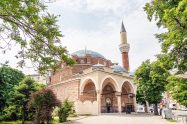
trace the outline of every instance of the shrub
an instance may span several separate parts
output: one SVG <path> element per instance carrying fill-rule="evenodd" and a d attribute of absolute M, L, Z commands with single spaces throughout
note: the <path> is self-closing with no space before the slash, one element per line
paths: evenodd
<path fill-rule="evenodd" d="M 59 105 L 60 105 L 60 101 L 56 98 L 56 96 L 53 92 L 52 90 L 48 89 L 44 89 L 42 90 L 32 94 L 30 102 L 30 108 L 34 109 L 35 111 L 35 122 L 33 123 L 37 124 L 44 123 L 44 121 L 47 121 L 47 124 L 49 124 L 52 118 L 52 113 L 55 107 Z"/>
<path fill-rule="evenodd" d="M 67 117 L 72 113 L 73 107 L 73 102 L 69 101 L 66 99 L 63 103 L 63 105 L 62 103 L 58 111 L 59 121 L 60 122 L 66 122 L 67 121 Z"/>

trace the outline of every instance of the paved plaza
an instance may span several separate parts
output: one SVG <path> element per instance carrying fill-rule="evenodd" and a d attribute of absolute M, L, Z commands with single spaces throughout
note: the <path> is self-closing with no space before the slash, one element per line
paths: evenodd
<path fill-rule="evenodd" d="M 73 121 L 67 122 L 64 124 L 182 124 L 178 122 L 168 122 L 167 120 L 163 119 L 159 116 L 147 115 L 143 114 L 142 116 L 142 114 L 126 115 L 108 114 L 103 114 L 99 116 L 89 116 L 81 117 Z"/>

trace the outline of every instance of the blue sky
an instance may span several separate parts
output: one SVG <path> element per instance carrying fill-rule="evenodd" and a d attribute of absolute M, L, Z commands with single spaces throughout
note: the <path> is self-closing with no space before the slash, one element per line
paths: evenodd
<path fill-rule="evenodd" d="M 143 9 L 144 4 L 151 0 L 56 0 L 56 2 L 47 4 L 50 13 L 52 13 L 56 15 L 60 15 L 58 24 L 61 31 L 64 36 L 65 37 L 61 37 L 62 45 L 67 47 L 70 54 L 78 50 L 86 48 L 92 50 L 96 51 L 103 55 L 106 58 L 118 63 L 121 64 L 121 54 L 118 47 L 120 43 L 120 30 L 121 22 L 123 19 L 127 34 L 128 38 L 128 42 L 130 45 L 129 59 L 130 63 L 130 70 L 133 71 L 144 61 L 148 59 L 154 60 L 154 56 L 160 52 L 160 45 L 156 39 L 155 40 L 154 34 L 161 32 L 156 26 L 155 22 L 149 22 Z M 14 67 L 16 66 L 15 61 L 16 61 L 12 54 L 17 50 L 13 49 L 14 50 L 7 52 L 6 56 L 0 54 L 1 57 L 3 57 L 0 61 L 1 62 L 8 60 L 10 61 L 10 65 Z M 23 71 L 27 73 L 34 73 L 31 68 L 24 68 Z"/>

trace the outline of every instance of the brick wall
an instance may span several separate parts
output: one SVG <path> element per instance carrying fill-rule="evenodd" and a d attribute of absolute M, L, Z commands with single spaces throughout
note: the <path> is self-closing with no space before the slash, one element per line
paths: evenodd
<path fill-rule="evenodd" d="M 72 69 L 72 73 L 75 74 L 83 72 L 83 70 L 87 69 L 92 66 L 90 65 L 83 65 L 77 64 L 73 66 Z"/>
<path fill-rule="evenodd" d="M 65 83 L 52 86 L 49 86 L 49 88 L 53 90 L 59 100 L 62 101 L 66 99 L 67 97 L 69 100 L 76 101 L 74 100 L 78 99 L 79 89 L 80 82 L 79 80 L 76 80 L 72 81 Z"/>
<path fill-rule="evenodd" d="M 88 55 L 84 57 L 81 57 L 73 56 L 73 59 L 78 63 L 76 64 L 71 67 L 65 66 L 64 64 L 64 67 L 59 67 L 59 68 L 50 78 L 50 84 L 54 84 L 59 83 L 62 81 L 64 81 L 72 78 L 72 76 L 78 73 L 84 72 L 82 71 L 86 69 L 87 69 L 93 65 L 100 63 L 101 64 L 108 66 L 108 67 L 113 65 L 113 63 L 109 60 L 103 58 L 93 57 L 92 57 Z"/>
<path fill-rule="evenodd" d="M 94 65 L 99 63 L 104 65 L 108 66 L 108 67 L 113 65 L 113 63 L 109 60 L 102 58 L 96 57 L 92 57 L 88 55 L 84 57 L 81 57 L 73 56 L 73 58 L 77 63 L 78 64 L 89 64 Z"/>
<path fill-rule="evenodd" d="M 55 72 L 50 78 L 50 84 L 55 84 L 65 80 L 67 80 L 71 78 L 72 78 L 72 74 L 73 76 L 71 67 L 65 67 L 62 69 L 60 69 Z"/>

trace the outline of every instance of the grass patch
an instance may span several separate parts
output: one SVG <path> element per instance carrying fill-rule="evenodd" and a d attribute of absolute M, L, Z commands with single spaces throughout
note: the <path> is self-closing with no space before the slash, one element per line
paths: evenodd
<path fill-rule="evenodd" d="M 176 115 L 178 116 L 187 117 L 187 115 Z"/>
<path fill-rule="evenodd" d="M 168 120 L 166 121 L 173 122 L 177 122 L 179 121 L 175 120 L 170 119 L 172 120 Z"/>
<path fill-rule="evenodd" d="M 69 117 L 77 117 L 79 116 L 75 113 L 71 114 L 70 113 Z"/>
<path fill-rule="evenodd" d="M 22 122 L 20 121 L 4 121 L 0 122 L 0 124 L 22 124 Z M 59 124 L 59 122 L 58 118 L 55 117 L 52 122 L 52 124 Z M 25 124 L 31 124 L 31 121 L 26 121 Z"/>
<path fill-rule="evenodd" d="M 0 124 L 22 124 L 22 122 L 20 121 L 4 121 L 0 122 Z M 31 124 L 31 122 L 30 121 L 26 121 L 25 124 Z"/>
<path fill-rule="evenodd" d="M 81 116 L 92 116 L 92 114 L 78 114 Z"/>

